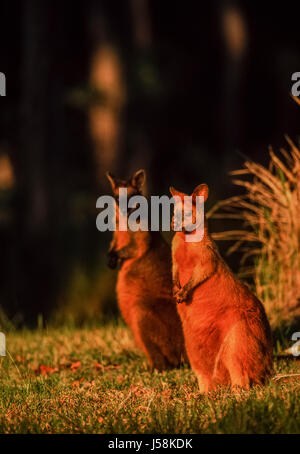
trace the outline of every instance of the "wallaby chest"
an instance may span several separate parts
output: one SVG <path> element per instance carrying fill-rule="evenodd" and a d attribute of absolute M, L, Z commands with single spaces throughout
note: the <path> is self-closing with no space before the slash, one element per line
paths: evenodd
<path fill-rule="evenodd" d="M 178 236 L 178 238 L 175 238 L 173 252 L 173 260 L 177 263 L 178 269 L 182 268 L 189 269 L 193 269 L 201 260 L 201 249 L 198 243 L 188 242 L 185 241 L 183 236 Z"/>

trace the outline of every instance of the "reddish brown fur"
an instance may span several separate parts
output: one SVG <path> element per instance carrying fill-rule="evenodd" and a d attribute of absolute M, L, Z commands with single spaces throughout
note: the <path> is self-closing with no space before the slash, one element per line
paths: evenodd
<path fill-rule="evenodd" d="M 176 309 L 176 304 L 172 296 L 171 253 L 170 248 L 158 232 L 148 232 L 141 231 L 133 232 L 129 230 L 125 232 L 118 231 L 118 220 L 121 215 L 117 208 L 117 230 L 114 234 L 109 253 L 111 265 L 120 264 L 120 269 L 118 274 L 117 289 L 117 296 L 120 310 L 124 319 L 131 329 L 137 343 L 147 356 L 151 367 L 160 370 L 178 366 L 184 353 L 184 343 L 181 322 Z M 108 177 L 112 185 L 114 195 L 117 196 L 119 187 L 126 187 L 129 196 L 140 194 L 141 187 L 144 181 L 145 175 L 141 170 L 131 179 L 127 181 L 115 179 L 108 173 Z"/>
<path fill-rule="evenodd" d="M 186 351 L 192 367 L 197 376 L 200 392 L 207 392 L 213 389 L 218 385 L 246 388 L 253 384 L 262 384 L 272 371 L 272 350 L 270 326 L 261 302 L 252 294 L 248 288 L 238 280 L 221 257 L 216 245 L 210 237 L 205 222 L 204 237 L 200 242 L 185 242 L 185 231 L 175 233 L 172 246 L 174 295 L 178 303 L 177 308 L 182 321 L 185 340 Z M 200 184 L 194 191 L 193 196 L 204 196 L 205 201 L 208 195 L 208 187 Z M 186 195 L 170 188 L 172 194 L 182 197 Z M 193 204 L 193 218 L 195 218 L 195 204 Z"/>

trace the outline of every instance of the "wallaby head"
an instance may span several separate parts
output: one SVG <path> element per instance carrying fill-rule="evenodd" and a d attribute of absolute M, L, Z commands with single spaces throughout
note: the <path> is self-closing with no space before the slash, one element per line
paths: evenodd
<path fill-rule="evenodd" d="M 113 269 L 122 264 L 128 258 L 132 257 L 133 253 L 137 254 L 137 246 L 131 241 L 133 234 L 130 230 L 124 230 L 119 228 L 121 222 L 126 224 L 129 214 L 136 209 L 134 208 L 128 208 L 127 206 L 125 212 L 121 208 L 119 197 L 119 189 L 127 188 L 127 202 L 132 196 L 142 195 L 142 188 L 145 182 L 146 174 L 144 170 L 138 170 L 132 177 L 126 180 L 117 178 L 109 172 L 105 173 L 111 185 L 116 203 L 116 230 L 113 235 L 113 238 L 110 245 L 108 253 L 108 266 Z"/>
<path fill-rule="evenodd" d="M 194 203 L 196 199 L 196 196 L 203 196 L 204 198 L 204 202 L 207 200 L 209 192 L 209 189 L 207 185 L 205 184 L 199 184 L 194 190 L 191 196 L 193 200 Z M 170 193 L 174 196 L 178 196 L 183 200 L 185 196 L 189 196 L 188 195 L 175 189 L 175 188 L 171 186 L 169 189 L 170 189 Z"/>
<path fill-rule="evenodd" d="M 146 175 L 145 170 L 141 169 L 136 172 L 132 177 L 126 180 L 117 178 L 109 172 L 105 173 L 111 185 L 115 199 L 118 203 L 119 191 L 120 188 L 127 188 L 127 195 L 128 199 L 133 196 L 142 194 L 142 188 L 144 184 L 146 179 Z"/>
<path fill-rule="evenodd" d="M 182 230 L 185 234 L 187 231 L 191 232 L 190 227 L 191 225 L 195 226 L 197 223 L 197 213 L 196 196 L 202 196 L 204 202 L 207 200 L 209 191 L 207 184 L 199 184 L 194 190 L 191 196 L 177 190 L 173 187 L 170 187 L 170 192 L 175 199 L 175 203 L 174 212 L 177 210 L 181 210 Z M 172 227 L 174 230 L 174 214 L 172 220 Z M 179 200 L 177 199 L 179 196 Z"/>

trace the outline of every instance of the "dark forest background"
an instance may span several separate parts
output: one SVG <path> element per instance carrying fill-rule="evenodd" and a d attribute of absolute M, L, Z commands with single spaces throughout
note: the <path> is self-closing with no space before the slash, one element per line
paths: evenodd
<path fill-rule="evenodd" d="M 206 182 L 211 190 L 208 206 L 233 194 L 229 171 L 241 167 L 246 157 L 267 164 L 269 143 L 276 149 L 284 145 L 284 133 L 296 139 L 299 132 L 299 109 L 290 96 L 292 73 L 300 70 L 299 2 L 210 1 L 206 2 L 168 0 L 88 0 L 82 1 L 34 0 L 12 1 L 2 0 L 0 7 L 0 71 L 6 74 L 7 96 L 0 98 L 0 302 L 2 324 L 10 321 L 17 326 L 67 322 L 76 324 L 105 318 L 116 313 L 114 290 L 115 273 L 107 269 L 105 253 L 111 236 L 96 231 L 96 198 L 111 191 L 104 175 L 107 169 L 123 178 L 144 167 L 148 173 L 147 190 L 154 194 L 167 194 L 171 184 L 188 193 L 199 183 Z M 212 227 L 226 229 L 226 224 Z M 239 264 L 232 259 L 233 269 Z"/>

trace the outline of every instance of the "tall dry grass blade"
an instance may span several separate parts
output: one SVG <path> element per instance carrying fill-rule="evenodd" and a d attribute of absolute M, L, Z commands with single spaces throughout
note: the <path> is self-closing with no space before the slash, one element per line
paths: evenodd
<path fill-rule="evenodd" d="M 249 276 L 249 259 L 253 272 L 253 278 L 257 295 L 264 303 L 273 328 L 279 326 L 284 322 L 293 322 L 300 314 L 300 150 L 290 138 L 285 137 L 290 147 L 289 151 L 281 150 L 281 159 L 273 152 L 272 148 L 269 149 L 270 161 L 268 168 L 254 162 L 246 161 L 243 169 L 231 172 L 234 177 L 238 176 L 246 179 L 234 179 L 233 182 L 244 189 L 246 193 L 217 203 L 209 212 L 210 218 L 239 220 L 239 228 L 214 234 L 213 237 L 218 240 L 228 240 L 236 242 L 229 248 L 229 254 L 237 250 L 243 253 L 241 274 Z"/>

